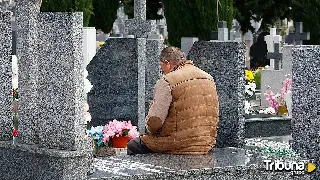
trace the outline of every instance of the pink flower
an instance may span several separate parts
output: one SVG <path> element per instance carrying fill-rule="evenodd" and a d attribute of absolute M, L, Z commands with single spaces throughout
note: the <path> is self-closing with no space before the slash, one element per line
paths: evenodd
<path fill-rule="evenodd" d="M 273 108 L 274 109 L 276 110 L 274 111 L 278 111 L 278 108 L 280 104 L 279 103 L 276 97 L 272 91 L 271 90 L 267 90 L 265 94 L 264 92 L 264 95 L 266 99 L 269 103 L 269 106 Z"/>
<path fill-rule="evenodd" d="M 139 136 L 139 133 L 136 126 L 132 126 L 131 121 L 118 121 L 114 119 L 114 120 L 109 122 L 106 126 L 103 127 L 103 132 L 104 136 L 103 140 L 105 143 L 111 140 L 109 139 L 117 135 L 117 137 L 122 136 L 125 131 L 128 131 L 128 135 L 129 139 L 135 138 L 135 137 Z"/>
<path fill-rule="evenodd" d="M 281 90 L 281 98 L 284 99 L 284 95 L 289 91 L 291 91 L 292 85 L 292 79 L 286 78 L 283 82 L 283 88 Z"/>

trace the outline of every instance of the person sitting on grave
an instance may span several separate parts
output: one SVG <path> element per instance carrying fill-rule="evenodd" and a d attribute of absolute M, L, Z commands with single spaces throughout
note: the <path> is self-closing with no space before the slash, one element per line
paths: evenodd
<path fill-rule="evenodd" d="M 195 66 L 192 61 L 186 59 L 185 55 L 179 48 L 173 47 L 167 47 L 161 52 L 160 59 L 160 65 L 164 74 L 160 80 L 156 83 L 153 94 L 153 100 L 150 105 L 148 114 L 146 118 L 146 128 L 150 133 L 143 135 L 134 139 L 130 140 L 127 146 L 127 155 L 152 153 L 185 154 L 206 154 L 215 146 L 216 142 L 219 117 L 219 104 L 216 90 L 216 86 L 213 77 L 204 71 Z"/>

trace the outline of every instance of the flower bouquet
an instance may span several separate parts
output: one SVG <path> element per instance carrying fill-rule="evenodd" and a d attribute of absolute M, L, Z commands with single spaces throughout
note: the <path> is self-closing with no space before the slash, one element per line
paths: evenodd
<path fill-rule="evenodd" d="M 253 108 L 250 102 L 251 99 L 255 93 L 256 87 L 256 85 L 254 79 L 254 73 L 250 70 L 245 70 L 246 81 L 245 88 L 245 114 L 252 114 L 253 110 Z"/>
<path fill-rule="evenodd" d="M 131 121 L 125 122 L 127 121 L 122 121 L 112 120 L 114 121 L 110 121 L 107 125 L 103 126 L 93 127 L 87 132 L 88 136 L 91 138 L 93 150 L 93 154 L 96 156 L 108 156 L 117 154 L 117 150 L 121 150 L 121 148 L 126 148 L 128 141 L 139 136 L 139 134 L 136 126 L 132 126 Z"/>
<path fill-rule="evenodd" d="M 127 121 L 122 121 L 112 120 L 114 121 L 110 121 L 105 127 L 104 125 L 103 131 L 104 135 L 103 140 L 104 143 L 115 148 L 126 148 L 128 141 L 139 136 L 139 133 L 136 126 L 132 126 L 131 121 L 125 122 Z"/>
<path fill-rule="evenodd" d="M 291 100 L 288 97 L 288 93 L 289 95 L 291 94 L 292 80 L 293 79 L 286 78 L 283 82 L 283 87 L 280 94 L 279 93 L 275 94 L 273 92 L 270 88 L 269 86 L 269 88 L 264 95 L 266 99 L 269 103 L 269 109 L 273 109 L 271 112 L 280 116 L 287 116 L 289 115 L 287 104 L 289 104 L 291 109 Z M 290 113 L 291 113 L 291 110 L 290 111 L 289 109 Z"/>

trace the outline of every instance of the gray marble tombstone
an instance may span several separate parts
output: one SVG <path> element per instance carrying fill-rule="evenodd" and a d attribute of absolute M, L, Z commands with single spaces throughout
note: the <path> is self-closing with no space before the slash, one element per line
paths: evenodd
<path fill-rule="evenodd" d="M 88 94 L 88 101 L 90 108 L 90 112 L 93 120 L 88 125 L 90 126 L 105 125 L 111 120 L 115 119 L 122 120 L 131 120 L 134 125 L 138 125 L 140 129 L 144 129 L 145 107 L 145 87 L 146 49 L 146 39 L 128 38 L 112 38 L 107 40 L 92 60 L 87 67 L 88 73 L 88 80 L 92 83 L 93 87 Z"/>
<path fill-rule="evenodd" d="M 39 130 L 40 147 L 69 150 L 77 150 L 85 148 L 87 142 L 85 141 L 83 136 L 86 132 L 86 123 L 83 117 L 84 107 L 84 94 L 83 90 L 84 84 L 83 80 L 84 68 L 84 56 L 82 50 L 83 42 L 82 33 L 83 29 L 82 24 L 83 19 L 81 13 L 41 13 L 39 17 L 39 23 L 38 32 L 39 30 L 38 51 L 41 53 L 38 55 L 42 62 L 39 65 L 39 72 L 38 85 L 39 101 L 39 117 L 41 120 L 41 126 L 39 126 Z M 51 46 L 44 46 L 49 43 Z"/>
<path fill-rule="evenodd" d="M 306 158 L 313 160 L 317 167 L 320 167 L 320 134 L 319 136 L 320 128 L 319 124 L 320 118 L 320 80 L 320 74 L 317 72 L 320 72 L 320 46 L 297 46 L 292 49 L 293 59 L 293 66 L 292 71 L 293 71 L 292 100 L 292 139 L 293 137 L 292 148 Z M 317 168 L 316 172 L 313 172 L 314 179 L 318 179 L 320 176 L 320 170 Z"/>
<path fill-rule="evenodd" d="M 282 55 L 283 69 L 277 70 L 262 70 L 261 75 L 261 106 L 264 107 L 269 107 L 269 103 L 265 100 L 264 94 L 268 89 L 269 86 L 274 93 L 280 93 L 283 86 L 283 81 L 284 81 L 286 77 L 290 78 L 292 74 L 292 51 L 293 45 L 284 45 L 282 51 Z M 285 76 L 288 75 L 290 76 Z"/>
<path fill-rule="evenodd" d="M 226 147 L 230 146 L 237 147 L 242 147 L 244 144 L 244 102 L 245 92 L 244 88 L 245 80 L 244 82 L 245 56 L 245 44 L 237 42 L 213 42 L 199 41 L 195 42 L 189 53 L 189 57 L 198 67 L 212 75 L 215 80 L 217 88 L 217 92 L 219 97 L 219 109 L 220 113 L 219 118 L 219 125 L 217 141 L 217 147 Z M 224 50 L 228 49 L 228 51 Z"/>
<path fill-rule="evenodd" d="M 0 69 L 0 82 L 1 86 L 0 95 L 0 102 L 1 106 L 0 113 L 0 141 L 9 140 L 13 139 L 12 138 L 12 82 L 12 69 L 11 71 L 12 65 L 11 66 L 12 58 L 11 53 L 12 47 L 11 49 L 12 44 L 11 27 L 11 12 L 8 11 L 4 12 L 0 12 Z"/>
<path fill-rule="evenodd" d="M 84 65 L 83 46 L 83 20 L 82 13 L 40 13 L 40 3 L 36 0 L 20 0 L 17 5 L 18 42 L 17 54 L 19 65 L 25 65 L 26 67 L 18 66 L 25 71 L 19 71 L 19 75 L 21 98 L 19 110 L 24 119 L 20 119 L 18 142 L 14 144 L 10 141 L 0 141 L 0 157 L 2 157 L 0 164 L 0 176 L 4 179 L 76 179 L 83 180 L 87 179 L 87 174 L 91 158 L 90 145 L 86 135 L 85 122 L 83 113 L 84 109 L 83 78 Z M 21 79 L 30 81 L 32 82 L 22 82 Z"/>

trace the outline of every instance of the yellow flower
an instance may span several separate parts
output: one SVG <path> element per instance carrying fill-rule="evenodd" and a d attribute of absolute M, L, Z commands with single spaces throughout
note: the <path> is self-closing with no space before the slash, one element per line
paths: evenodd
<path fill-rule="evenodd" d="M 245 70 L 246 80 L 250 82 L 252 82 L 254 80 L 254 76 L 253 72 L 249 70 Z"/>
<path fill-rule="evenodd" d="M 102 47 L 103 46 L 105 42 L 99 42 L 99 47 Z"/>

